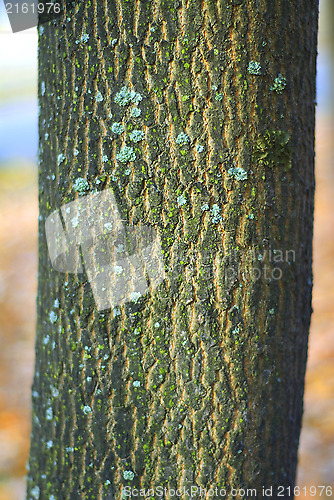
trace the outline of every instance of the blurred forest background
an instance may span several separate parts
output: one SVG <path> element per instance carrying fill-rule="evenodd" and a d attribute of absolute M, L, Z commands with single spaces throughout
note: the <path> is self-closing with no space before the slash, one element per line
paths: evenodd
<path fill-rule="evenodd" d="M 0 500 L 23 500 L 25 496 L 25 466 L 29 450 L 30 428 L 30 394 L 34 365 L 35 305 L 37 277 L 37 222 L 38 214 L 36 157 L 38 144 L 37 117 L 37 28 L 12 35 L 4 7 L 0 1 L 0 256 Z M 334 114 L 333 84 L 334 80 L 334 0 L 320 0 L 320 21 L 317 90 L 316 162 L 316 177 L 313 309 L 305 397 L 305 407 L 299 455 L 298 486 L 334 485 L 334 154 L 333 150 Z M 311 498 L 310 494 L 302 495 L 298 498 Z"/>

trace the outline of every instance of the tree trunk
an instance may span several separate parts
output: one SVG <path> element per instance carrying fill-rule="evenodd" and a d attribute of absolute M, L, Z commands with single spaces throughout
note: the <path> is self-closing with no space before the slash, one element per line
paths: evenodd
<path fill-rule="evenodd" d="M 231 488 L 256 489 L 258 498 L 265 498 L 262 488 L 273 487 L 273 497 L 293 498 L 311 309 L 315 88 L 318 6 L 317 0 L 190 0 L 186 2 L 167 0 L 92 0 L 71 8 L 58 19 L 39 27 L 40 170 L 39 280 L 35 378 L 33 384 L 33 425 L 28 477 L 28 499 L 118 499 L 128 497 L 131 488 L 157 489 L 146 498 L 173 498 L 172 489 L 183 489 L 181 498 L 191 494 L 193 499 L 206 498 L 199 489 L 217 488 L 215 498 L 251 498 L 252 492 L 233 492 Z M 56 267 L 46 232 L 47 217 L 57 213 L 68 232 L 65 205 L 71 202 L 84 203 L 99 192 L 109 194 L 116 204 L 114 214 L 124 231 L 147 226 L 158 234 L 164 268 L 156 285 L 108 308 L 97 306 L 95 281 L 88 274 L 92 246 L 84 254 L 71 249 L 60 266 Z M 159 496 L 158 486 L 168 491 Z"/>

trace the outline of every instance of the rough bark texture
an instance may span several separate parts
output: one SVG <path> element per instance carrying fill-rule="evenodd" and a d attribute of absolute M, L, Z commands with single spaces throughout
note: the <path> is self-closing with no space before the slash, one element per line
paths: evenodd
<path fill-rule="evenodd" d="M 314 151 L 315 77 L 318 5 L 317 0 L 151 0 L 90 0 L 70 9 L 63 17 L 39 28 L 40 164 L 39 179 L 40 207 L 39 280 L 35 378 L 33 384 L 33 426 L 28 478 L 28 499 L 120 499 L 122 486 L 182 488 L 193 485 L 227 489 L 216 498 L 232 498 L 231 488 L 255 488 L 262 499 L 262 486 L 294 486 L 311 307 Z M 129 225 L 143 223 L 160 231 L 166 274 L 163 284 L 140 299 L 113 310 L 97 312 L 86 274 L 61 274 L 52 268 L 46 243 L 45 221 L 50 213 L 79 196 L 73 187 L 77 178 L 86 178 L 90 187 L 86 194 L 112 186 L 123 218 Z M 116 96 L 124 86 L 137 93 L 137 104 L 120 105 Z M 126 164 L 115 159 L 123 145 L 132 146 L 137 159 Z M 136 143 L 129 138 L 133 129 L 144 131 L 144 138 Z M 111 131 L 114 122 L 122 122 L 126 130 L 120 136 Z M 139 117 L 132 117 L 135 106 L 142 110 Z"/>

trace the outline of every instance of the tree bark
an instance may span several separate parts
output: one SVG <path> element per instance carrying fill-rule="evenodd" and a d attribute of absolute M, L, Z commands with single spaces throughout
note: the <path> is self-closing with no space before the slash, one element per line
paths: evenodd
<path fill-rule="evenodd" d="M 311 313 L 315 87 L 318 9 L 317 0 L 188 0 L 94 0 L 78 3 L 56 20 L 39 27 L 39 128 L 40 132 L 39 195 L 40 210 L 39 245 L 38 310 L 31 447 L 27 485 L 28 499 L 125 499 L 127 487 L 149 489 L 161 486 L 170 490 L 162 498 L 172 498 L 171 488 L 219 488 L 215 498 L 251 498 L 250 492 L 233 495 L 232 488 L 256 488 L 258 498 L 265 498 L 262 488 L 273 487 L 274 499 L 284 486 L 282 498 L 293 498 L 301 421 L 308 334 Z M 140 298 L 104 311 L 97 310 L 87 273 L 61 273 L 51 266 L 44 224 L 50 214 L 74 200 L 112 188 L 123 222 L 130 227 L 142 224 L 158 230 L 163 254 L 165 280 Z M 193 489 L 192 499 L 207 498 Z"/>

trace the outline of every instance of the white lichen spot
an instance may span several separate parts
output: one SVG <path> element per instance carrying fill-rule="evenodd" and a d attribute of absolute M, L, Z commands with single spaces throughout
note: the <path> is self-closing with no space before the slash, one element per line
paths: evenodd
<path fill-rule="evenodd" d="M 114 267 L 114 271 L 116 275 L 118 275 L 122 274 L 123 270 L 124 269 L 120 266 L 116 265 Z"/>
<path fill-rule="evenodd" d="M 134 130 L 132 131 L 129 136 L 130 140 L 134 142 L 139 142 L 144 139 L 145 134 L 144 133 L 143 131 L 134 129 L 136 130 Z"/>
<path fill-rule="evenodd" d="M 154 325 L 155 328 L 158 328 L 160 325 L 159 321 L 158 323 L 157 321 Z"/>
<path fill-rule="evenodd" d="M 249 214 L 248 217 L 250 219 L 254 219 L 254 214 Z"/>
<path fill-rule="evenodd" d="M 134 382 L 133 380 L 133 386 L 138 388 L 139 386 L 140 388 L 141 382 L 139 380 L 135 380 Z"/>
<path fill-rule="evenodd" d="M 42 81 L 41 84 L 41 92 L 42 96 L 44 96 L 46 91 L 46 86 L 44 81 Z"/>
<path fill-rule="evenodd" d="M 104 226 L 105 230 L 108 231 L 112 231 L 113 226 L 111 222 L 107 222 L 109 223 L 105 223 Z"/>
<path fill-rule="evenodd" d="M 39 498 L 40 490 L 38 486 L 34 486 L 34 487 L 31 491 L 31 495 L 33 499 L 38 500 Z"/>
<path fill-rule="evenodd" d="M 201 208 L 202 211 L 207 211 L 209 210 L 209 206 L 208 203 L 204 203 Z"/>
<path fill-rule="evenodd" d="M 74 228 L 78 227 L 79 223 L 79 218 L 77 217 L 75 217 L 71 219 L 71 223 L 73 228 Z"/>
<path fill-rule="evenodd" d="M 133 148 L 128 146 L 124 146 L 120 151 L 120 152 L 116 154 L 116 160 L 120 161 L 122 163 L 126 163 L 130 161 L 134 161 L 136 159 L 136 155 Z"/>
<path fill-rule="evenodd" d="M 54 307 L 57 308 L 59 308 L 60 302 L 59 304 L 59 299 L 55 299 L 54 303 Z"/>
<path fill-rule="evenodd" d="M 118 135 L 122 134 L 124 131 L 124 127 L 121 122 L 114 122 L 111 127 L 112 132 Z"/>
<path fill-rule="evenodd" d="M 86 191 L 90 190 L 89 189 L 89 184 L 87 180 L 83 178 L 77 178 L 74 183 L 73 188 L 81 196 L 85 195 Z"/>
<path fill-rule="evenodd" d="M 89 38 L 89 35 L 85 33 L 81 36 L 80 40 L 76 40 L 76 42 L 74 43 L 79 44 L 80 42 L 84 43 L 88 42 Z"/>
<path fill-rule="evenodd" d="M 47 345 L 50 339 L 50 338 L 47 334 L 43 340 L 43 344 L 46 345 Z"/>
<path fill-rule="evenodd" d="M 49 449 L 53 446 L 53 442 L 50 440 L 48 441 L 47 441 L 46 445 L 47 449 Z"/>
<path fill-rule="evenodd" d="M 177 202 L 179 206 L 181 206 L 185 205 L 187 202 L 187 200 L 185 196 L 184 195 L 180 195 L 179 197 L 178 195 Z"/>
<path fill-rule="evenodd" d="M 218 93 L 217 95 L 216 93 L 215 100 L 220 101 L 222 101 L 224 97 L 223 93 Z"/>
<path fill-rule="evenodd" d="M 256 75 L 261 75 L 261 66 L 259 62 L 251 61 L 250 60 L 247 70 L 249 74 Z"/>
<path fill-rule="evenodd" d="M 259 254 L 257 258 L 258 261 L 262 261 L 263 259 L 263 255 L 261 254 Z"/>
<path fill-rule="evenodd" d="M 58 156 L 57 161 L 58 165 L 60 165 L 65 159 L 65 158 L 64 154 L 60 153 Z"/>
<path fill-rule="evenodd" d="M 108 162 L 108 156 L 107 155 L 103 155 L 102 158 L 102 162 L 104 163 Z"/>
<path fill-rule="evenodd" d="M 89 405 L 85 405 L 83 408 L 83 410 L 82 410 L 85 415 L 86 415 L 92 412 L 92 410 L 90 406 Z"/>
<path fill-rule="evenodd" d="M 199 144 L 197 144 L 195 148 L 196 152 L 198 153 L 202 153 L 204 150 L 204 146 Z"/>
<path fill-rule="evenodd" d="M 49 421 L 53 419 L 53 411 L 51 407 L 49 407 L 46 411 L 46 420 L 50 420 Z"/>
<path fill-rule="evenodd" d="M 123 475 L 124 479 L 132 481 L 135 475 L 134 472 L 130 470 L 127 470 L 123 472 Z"/>
<path fill-rule="evenodd" d="M 275 78 L 274 83 L 272 87 L 270 87 L 270 90 L 275 91 L 280 94 L 282 93 L 286 86 L 286 79 L 280 74 Z"/>
<path fill-rule="evenodd" d="M 44 26 L 39 26 L 38 31 L 39 29 L 39 35 L 43 35 L 45 30 Z"/>
<path fill-rule="evenodd" d="M 122 253 L 124 250 L 124 246 L 123 244 L 119 244 L 119 245 L 115 247 L 117 253 Z"/>
<path fill-rule="evenodd" d="M 130 300 L 134 302 L 135 303 L 137 303 L 141 296 L 141 293 L 137 292 L 130 292 Z"/>
<path fill-rule="evenodd" d="M 132 90 L 130 90 L 125 86 L 123 86 L 119 92 L 115 95 L 114 101 L 121 106 L 126 106 L 132 102 L 138 105 L 141 100 L 142 100 L 142 96 L 138 93 Z"/>
<path fill-rule="evenodd" d="M 111 43 L 113 47 L 114 46 L 115 46 L 118 40 L 119 39 L 113 39 Z"/>
<path fill-rule="evenodd" d="M 101 92 L 99 91 L 98 91 L 95 98 L 96 102 L 101 102 L 103 101 L 103 97 Z"/>
<path fill-rule="evenodd" d="M 218 223 L 222 220 L 222 216 L 220 215 L 221 209 L 218 204 L 214 204 L 211 209 L 211 211 L 212 219 L 211 219 L 213 223 Z"/>
<path fill-rule="evenodd" d="M 141 109 L 137 107 L 136 107 L 132 109 L 131 113 L 131 117 L 136 118 L 138 118 L 141 114 Z"/>
<path fill-rule="evenodd" d="M 57 388 L 51 387 L 51 393 L 53 397 L 58 397 L 59 395 L 59 390 Z"/>
<path fill-rule="evenodd" d="M 190 138 L 189 137 L 186 133 L 182 132 L 177 136 L 176 141 L 179 145 L 185 145 L 189 143 L 190 142 Z"/>
<path fill-rule="evenodd" d="M 54 322 L 55 324 L 58 318 L 57 314 L 53 311 L 52 310 L 49 314 L 49 316 L 50 322 L 54 324 Z"/>
<path fill-rule="evenodd" d="M 247 172 L 244 169 L 240 167 L 235 167 L 237 168 L 232 167 L 228 170 L 228 174 L 232 176 L 237 180 L 239 181 L 246 180 L 248 176 Z"/>
<path fill-rule="evenodd" d="M 79 150 L 78 149 L 74 149 L 74 156 L 77 156 L 79 154 Z"/>
<path fill-rule="evenodd" d="M 274 309 L 270 309 L 269 312 L 269 314 L 273 315 L 275 312 L 275 310 Z"/>
<path fill-rule="evenodd" d="M 131 169 L 126 169 L 124 172 L 125 175 L 130 175 L 131 171 Z"/>
<path fill-rule="evenodd" d="M 114 318 L 115 316 L 119 316 L 121 313 L 120 309 L 118 308 L 114 308 L 113 310 L 113 314 Z"/>

